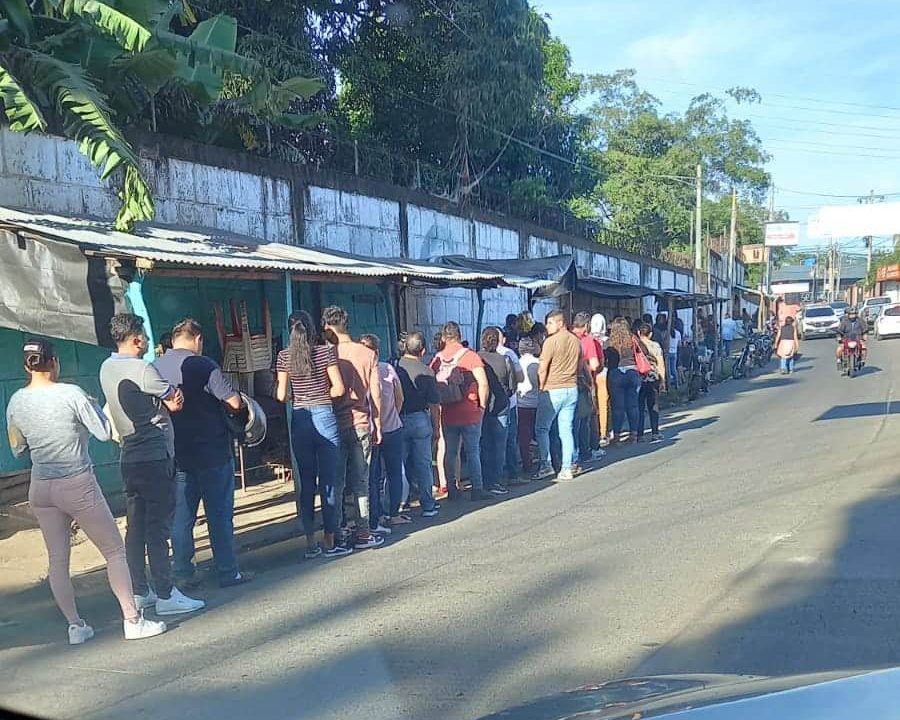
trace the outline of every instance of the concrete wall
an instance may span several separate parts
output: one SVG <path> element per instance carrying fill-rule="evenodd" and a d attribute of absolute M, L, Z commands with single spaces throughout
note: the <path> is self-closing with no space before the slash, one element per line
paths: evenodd
<path fill-rule="evenodd" d="M 542 257 L 563 252 L 573 254 L 580 274 L 653 287 L 689 289 L 692 281 L 688 273 L 658 268 L 656 264 L 566 239 L 556 233 L 528 232 L 514 220 L 461 216 L 455 208 L 429 198 L 413 201 L 410 191 L 347 179 L 331 184 L 319 181 L 301 166 L 282 166 L 247 155 L 204 146 L 179 156 L 179 141 L 167 137 L 143 144 L 141 162 L 157 203 L 157 223 L 215 227 L 265 241 L 296 243 L 370 256 L 405 256 L 422 259 L 453 253 L 476 258 Z M 26 136 L 0 129 L 0 204 L 55 213 L 113 218 L 119 206 L 112 184 L 100 181 L 96 172 L 71 140 L 35 135 Z M 408 290 L 406 311 L 408 322 L 430 335 L 447 320 L 457 320 L 469 340 L 476 343 L 477 304 L 472 290 Z M 507 313 L 520 312 L 526 305 L 526 293 L 512 289 L 485 291 L 484 324 L 502 324 Z M 534 310 L 540 319 L 557 303 L 543 300 Z M 205 163 L 188 159 L 203 156 Z"/>
<path fill-rule="evenodd" d="M 295 236 L 291 205 L 291 186 L 286 180 L 167 158 L 141 158 L 141 164 L 154 196 L 157 212 L 156 221 L 165 224 L 213 227 L 249 236 L 264 241 L 293 242 Z M 4 128 L 0 132 L 0 204 L 66 215 L 85 215 L 108 219 L 115 218 L 119 205 L 112 183 L 100 180 L 96 171 L 74 142 L 52 137 L 14 133 Z"/>

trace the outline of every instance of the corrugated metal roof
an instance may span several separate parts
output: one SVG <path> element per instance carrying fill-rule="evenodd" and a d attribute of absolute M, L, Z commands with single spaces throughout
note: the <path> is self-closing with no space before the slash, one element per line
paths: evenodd
<path fill-rule="evenodd" d="M 110 255 L 149 259 L 155 262 L 223 269 L 271 271 L 393 279 L 405 278 L 430 283 L 503 285 L 501 274 L 463 271 L 418 261 L 398 258 L 370 258 L 314 248 L 273 243 L 259 243 L 245 236 L 204 228 L 184 228 L 143 223 L 132 233 L 118 232 L 108 222 L 90 219 L 29 212 L 0 207 L 0 226 L 28 231 L 41 236 L 76 244 L 83 248 Z"/>

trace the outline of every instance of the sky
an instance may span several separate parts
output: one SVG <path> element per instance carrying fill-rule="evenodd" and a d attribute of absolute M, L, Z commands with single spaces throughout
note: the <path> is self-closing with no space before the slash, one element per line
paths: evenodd
<path fill-rule="evenodd" d="M 767 168 L 774 178 L 776 207 L 787 211 L 792 219 L 804 222 L 820 205 L 851 204 L 871 190 L 891 201 L 900 201 L 900 41 L 900 3 L 895 0 L 842 0 L 754 0 L 736 3 L 671 0 L 536 0 L 537 9 L 548 16 L 551 32 L 569 45 L 576 73 L 608 73 L 621 68 L 635 68 L 637 82 L 661 101 L 663 111 L 684 111 L 692 97 L 707 91 L 724 97 L 724 89 L 735 86 L 753 87 L 763 96 L 759 105 L 729 105 L 730 115 L 751 120 L 772 158 Z M 840 241 L 848 251 L 862 250 L 858 238 Z M 801 225 L 801 246 L 815 246 L 826 241 L 808 239 Z M 890 246 L 890 238 L 878 238 L 875 247 Z"/>

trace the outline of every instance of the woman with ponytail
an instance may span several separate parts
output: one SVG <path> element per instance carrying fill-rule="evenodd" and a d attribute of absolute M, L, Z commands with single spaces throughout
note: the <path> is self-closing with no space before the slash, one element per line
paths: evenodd
<path fill-rule="evenodd" d="M 301 520 L 306 538 L 306 558 L 311 559 L 323 555 L 333 557 L 349 554 L 352 550 L 336 543 L 338 528 L 338 510 L 341 499 L 336 496 L 335 485 L 338 460 L 339 430 L 331 400 L 343 396 L 345 391 L 334 348 L 321 340 L 310 315 L 304 310 L 291 315 L 289 319 L 290 334 L 289 347 L 279 352 L 277 360 L 277 399 L 284 403 L 291 397 L 292 407 L 291 440 L 299 474 L 299 501 Z M 314 503 L 317 492 L 321 497 L 324 531 L 324 549 L 315 542 L 314 517 Z"/>
<path fill-rule="evenodd" d="M 40 526 L 49 557 L 49 582 L 55 601 L 69 623 L 68 634 L 70 644 L 81 644 L 93 637 L 95 631 L 79 616 L 69 572 L 71 525 L 74 520 L 106 559 L 109 583 L 117 599 L 124 618 L 125 639 L 139 639 L 161 634 L 166 630 L 166 623 L 144 619 L 137 608 L 122 537 L 95 477 L 88 450 L 91 435 L 101 441 L 111 440 L 109 423 L 94 401 L 77 385 L 57 382 L 61 367 L 53 345 L 45 340 L 27 340 L 23 348 L 24 365 L 29 378 L 28 386 L 14 393 L 6 409 L 9 446 L 18 458 L 29 453 L 32 465 L 28 502 Z"/>

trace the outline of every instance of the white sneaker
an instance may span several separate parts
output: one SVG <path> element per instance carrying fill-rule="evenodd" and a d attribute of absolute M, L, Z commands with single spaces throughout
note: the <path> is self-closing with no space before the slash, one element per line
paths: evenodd
<path fill-rule="evenodd" d="M 161 621 L 155 621 L 144 618 L 142 612 L 137 622 L 133 623 L 127 620 L 123 620 L 125 640 L 143 639 L 159 635 L 167 631 L 166 624 Z"/>
<path fill-rule="evenodd" d="M 158 597 L 153 589 L 151 587 L 146 595 L 134 595 L 134 600 L 136 607 L 139 612 L 147 608 L 154 606 L 158 602 Z"/>
<path fill-rule="evenodd" d="M 183 594 L 177 587 L 173 586 L 169 599 L 157 599 L 155 606 L 157 615 L 172 615 L 192 612 L 201 609 L 205 606 L 205 602 L 201 600 L 188 597 Z"/>
<path fill-rule="evenodd" d="M 75 624 L 70 624 L 68 629 L 69 645 L 75 645 L 82 644 L 94 636 L 94 629 L 83 621 L 81 625 Z"/>
<path fill-rule="evenodd" d="M 606 454 L 605 450 L 599 449 L 598 450 L 594 450 L 592 453 L 592 459 L 594 460 L 598 460 L 604 458 Z"/>

